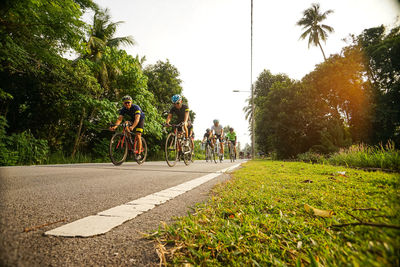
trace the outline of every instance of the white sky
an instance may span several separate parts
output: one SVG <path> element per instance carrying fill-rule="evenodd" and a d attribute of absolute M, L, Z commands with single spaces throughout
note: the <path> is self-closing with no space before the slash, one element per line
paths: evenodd
<path fill-rule="evenodd" d="M 245 143 L 250 143 L 248 128 L 242 109 L 245 105 L 245 100 L 251 93 L 233 93 L 232 90 L 250 90 L 250 0 L 94 0 L 103 8 L 109 8 L 113 21 L 126 21 L 118 27 L 117 36 L 132 35 L 137 42 L 136 46 L 123 48 L 131 55 L 147 56 L 147 64 L 153 64 L 158 60 L 168 60 L 180 70 L 184 95 L 188 98 L 190 108 L 196 112 L 195 129 L 197 139 L 202 137 L 206 128 L 211 127 L 213 118 L 218 118 L 223 126 L 228 124 L 235 128 L 243 148 Z M 302 17 L 302 11 L 310 7 L 316 0 L 254 0 L 253 37 L 253 83 L 263 69 L 269 69 L 273 73 L 287 73 L 291 78 L 300 79 L 324 59 L 318 47 L 307 48 L 307 41 L 298 41 L 302 29 L 294 24 Z M 331 34 L 323 47 L 326 55 L 338 53 L 346 44 L 341 40 L 351 34 L 360 34 L 364 29 L 381 25 L 393 25 L 400 14 L 398 0 L 319 0 L 322 11 L 333 9 L 334 13 L 329 16 L 325 23 L 335 28 L 335 33 Z"/>

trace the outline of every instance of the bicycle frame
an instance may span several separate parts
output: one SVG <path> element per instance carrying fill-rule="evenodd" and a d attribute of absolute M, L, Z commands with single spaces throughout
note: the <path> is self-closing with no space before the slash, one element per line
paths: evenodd
<path fill-rule="evenodd" d="M 122 139 L 122 144 L 121 142 L 121 138 L 119 141 L 116 148 L 119 148 L 121 144 L 122 147 L 125 141 L 126 137 L 128 140 L 127 145 L 128 143 L 128 150 L 131 151 L 135 151 L 136 149 L 137 142 L 137 138 L 136 134 L 135 137 L 133 141 L 132 140 L 132 133 L 127 131 L 126 128 L 127 127 L 131 125 L 128 123 L 121 123 L 120 125 L 123 129 L 122 134 L 123 132 L 124 137 Z M 133 143 L 133 148 L 132 146 Z"/>

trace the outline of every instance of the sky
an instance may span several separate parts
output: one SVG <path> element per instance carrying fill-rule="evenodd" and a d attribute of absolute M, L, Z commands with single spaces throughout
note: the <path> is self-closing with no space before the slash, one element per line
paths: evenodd
<path fill-rule="evenodd" d="M 295 79 L 300 79 L 314 69 L 315 65 L 324 61 L 319 47 L 308 47 L 307 41 L 298 39 L 303 30 L 295 24 L 302 16 L 302 11 L 310 7 L 316 0 L 283 0 L 279 1 L 253 0 L 253 76 L 250 75 L 250 36 L 251 0 L 94 0 L 100 7 L 109 9 L 113 21 L 125 21 L 118 28 L 116 36 L 132 36 L 138 44 L 128 47 L 121 47 L 133 56 L 146 56 L 146 64 L 154 64 L 159 60 L 164 61 L 168 59 L 179 70 L 183 89 L 183 95 L 189 100 L 189 106 L 196 114 L 194 128 L 197 140 L 202 137 L 206 129 L 211 127 L 213 119 L 218 119 L 223 126 L 229 125 L 234 128 L 243 148 L 246 143 L 251 143 L 248 128 L 248 123 L 245 119 L 243 108 L 246 104 L 246 99 L 250 96 L 251 78 L 254 83 L 259 74 L 265 69 L 269 69 L 273 74 L 284 73 Z M 322 12 L 331 9 L 335 12 L 330 14 L 325 23 L 335 29 L 323 46 L 326 55 L 339 53 L 346 43 L 342 40 L 352 34 L 359 34 L 365 29 L 382 25 L 393 25 L 399 22 L 400 6 L 398 0 L 319 0 Z M 245 91 L 234 94 L 233 90 Z M 85 18 L 90 22 L 89 16 Z"/>

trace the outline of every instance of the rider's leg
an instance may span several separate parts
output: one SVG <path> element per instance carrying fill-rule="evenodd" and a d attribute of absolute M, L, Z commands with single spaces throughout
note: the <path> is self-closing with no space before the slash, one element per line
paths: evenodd
<path fill-rule="evenodd" d="M 224 140 L 220 139 L 220 140 L 221 154 L 224 155 L 224 145 L 223 144 L 225 143 L 221 142 Z"/>
<path fill-rule="evenodd" d="M 136 132 L 136 134 L 135 138 L 137 141 L 137 150 L 135 152 L 137 151 L 138 154 L 140 154 L 142 150 L 142 143 L 141 136 L 142 136 L 141 132 Z"/>
<path fill-rule="evenodd" d="M 184 124 L 183 128 L 184 128 L 185 133 L 185 137 L 188 138 L 189 131 L 188 130 L 187 124 Z"/>

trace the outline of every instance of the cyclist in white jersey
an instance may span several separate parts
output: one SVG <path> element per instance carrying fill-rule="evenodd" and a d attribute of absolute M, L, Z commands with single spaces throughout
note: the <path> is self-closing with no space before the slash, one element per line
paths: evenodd
<path fill-rule="evenodd" d="M 214 123 L 211 129 L 214 133 L 217 139 L 219 139 L 220 143 L 220 150 L 222 154 L 222 161 L 224 158 L 224 147 L 223 143 L 224 143 L 223 137 L 224 135 L 223 126 L 219 124 L 219 120 L 218 119 L 214 119 L 213 122 Z M 216 140 L 214 138 L 213 143 L 215 145 Z"/>

